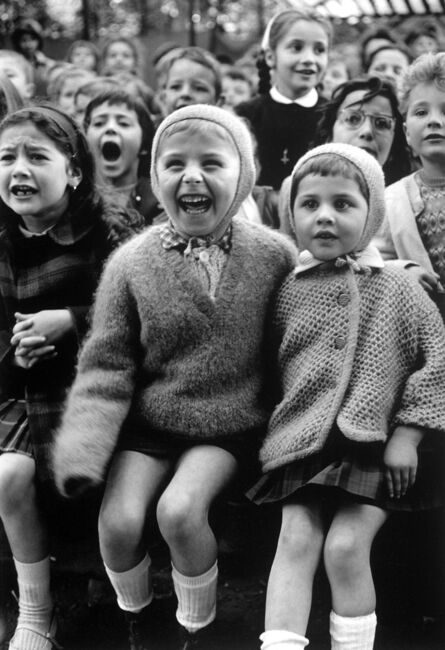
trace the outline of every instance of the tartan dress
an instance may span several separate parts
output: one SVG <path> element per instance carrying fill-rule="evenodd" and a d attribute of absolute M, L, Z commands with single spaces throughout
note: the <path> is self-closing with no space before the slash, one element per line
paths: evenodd
<path fill-rule="evenodd" d="M 42 480 L 50 479 L 49 452 L 54 432 L 58 425 L 67 391 L 74 377 L 78 346 L 87 328 L 87 317 L 104 261 L 110 252 L 109 230 L 99 215 L 78 215 L 74 220 L 68 212 L 50 231 L 41 236 L 25 237 L 18 228 L 0 231 L 0 396 L 0 453 L 7 451 L 24 453 L 36 458 L 37 476 Z M 30 314 L 45 309 L 67 309 L 71 310 L 76 330 L 57 344 L 57 357 L 39 362 L 30 369 L 22 369 L 12 365 L 14 350 L 10 343 L 16 312 Z"/>

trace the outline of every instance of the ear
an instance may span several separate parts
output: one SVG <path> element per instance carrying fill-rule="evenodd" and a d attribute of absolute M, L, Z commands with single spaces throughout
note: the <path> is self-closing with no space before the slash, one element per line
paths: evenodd
<path fill-rule="evenodd" d="M 403 125 L 403 129 L 407 143 L 410 145 L 410 138 L 408 130 L 406 124 L 406 122 L 404 122 Z"/>
<path fill-rule="evenodd" d="M 83 176 L 81 171 L 80 168 L 70 165 L 68 172 L 68 184 L 71 188 L 75 190 L 82 180 Z"/>
<path fill-rule="evenodd" d="M 276 64 L 276 60 L 274 52 L 271 49 L 267 48 L 265 52 L 264 56 L 266 63 L 269 67 L 269 68 L 274 69 Z"/>

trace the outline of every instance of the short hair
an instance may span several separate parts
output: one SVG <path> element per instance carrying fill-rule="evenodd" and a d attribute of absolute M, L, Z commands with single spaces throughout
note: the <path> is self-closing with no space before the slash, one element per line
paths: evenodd
<path fill-rule="evenodd" d="M 364 176 L 360 169 L 350 161 L 334 153 L 329 152 L 315 156 L 304 162 L 292 177 L 292 185 L 290 197 L 290 202 L 292 209 L 298 192 L 299 185 L 304 178 L 310 175 L 315 175 L 323 177 L 338 176 L 352 180 L 356 182 L 364 198 L 369 204 L 369 190 Z"/>
<path fill-rule="evenodd" d="M 48 85 L 48 95 L 52 102 L 57 102 L 59 98 L 66 81 L 73 79 L 83 78 L 87 81 L 95 79 L 95 72 L 72 66 L 70 63 L 66 65 L 70 67 L 62 67 L 52 79 Z"/>
<path fill-rule="evenodd" d="M 134 70 L 137 71 L 139 66 L 140 61 L 140 57 L 138 48 L 133 40 L 124 36 L 115 36 L 108 39 L 105 43 L 100 53 L 101 66 L 100 64 L 102 74 L 107 74 L 105 66 L 105 60 L 107 56 L 108 51 L 113 44 L 118 43 L 125 43 L 131 50 L 133 54 L 134 60 Z"/>
<path fill-rule="evenodd" d="M 215 80 L 215 92 L 217 99 L 221 94 L 222 90 L 220 65 L 214 56 L 204 49 L 197 46 L 192 46 L 188 47 L 180 48 L 171 55 L 165 62 L 164 66 L 161 66 L 160 74 L 164 76 L 164 83 L 166 83 L 171 69 L 175 62 L 181 60 L 188 60 L 199 64 L 208 69 L 213 73 Z"/>
<path fill-rule="evenodd" d="M 24 73 L 27 83 L 34 83 L 35 79 L 34 69 L 30 62 L 20 53 L 14 50 L 6 49 L 0 49 L 0 60 L 5 59 L 12 59 L 17 67 L 21 68 Z"/>
<path fill-rule="evenodd" d="M 416 58 L 407 69 L 402 76 L 399 87 L 399 100 L 402 114 L 406 114 L 408 109 L 411 91 L 420 84 L 425 83 L 433 83 L 440 91 L 445 92 L 445 52 L 434 53 L 425 53 Z"/>
<path fill-rule="evenodd" d="M 364 71 L 367 72 L 371 66 L 376 56 L 380 53 L 387 50 L 395 50 L 401 52 L 406 58 L 409 65 L 412 60 L 412 56 L 410 52 L 407 47 L 402 44 L 389 43 L 379 47 L 371 53 L 369 57 L 365 66 Z"/>
<path fill-rule="evenodd" d="M 362 68 L 365 69 L 368 64 L 368 55 L 365 53 L 366 47 L 370 41 L 375 40 L 385 40 L 389 43 L 393 43 L 396 44 L 396 40 L 390 32 L 389 30 L 383 27 L 378 27 L 376 28 L 371 28 L 364 33 L 361 40 L 360 44 L 361 52 L 361 58 Z"/>
<path fill-rule="evenodd" d="M 223 78 L 227 77 L 235 81 L 244 81 L 249 85 L 252 90 L 253 86 L 252 80 L 249 75 L 246 74 L 243 70 L 238 68 L 234 66 L 234 67 L 229 68 L 223 72 L 222 76 Z"/>
<path fill-rule="evenodd" d="M 70 63 L 72 62 L 73 52 L 74 54 L 75 50 L 82 47 L 87 49 L 94 55 L 95 59 L 95 69 L 97 69 L 99 62 L 100 55 L 99 50 L 95 44 L 90 41 L 84 40 L 75 40 L 69 47 L 67 51 L 65 56 L 65 60 Z"/>
<path fill-rule="evenodd" d="M 115 88 L 107 90 L 94 96 L 86 106 L 83 126 L 86 133 L 91 122 L 92 111 L 103 104 L 115 105 L 123 105 L 135 112 L 142 131 L 142 138 L 139 159 L 138 177 L 150 169 L 151 153 L 151 149 L 155 128 L 148 109 L 141 98 L 124 90 Z"/>
<path fill-rule="evenodd" d="M 118 80 L 112 77 L 99 76 L 88 81 L 83 84 L 76 90 L 74 98 L 75 100 L 80 95 L 84 95 L 91 98 L 108 90 L 119 89 L 120 85 Z"/>

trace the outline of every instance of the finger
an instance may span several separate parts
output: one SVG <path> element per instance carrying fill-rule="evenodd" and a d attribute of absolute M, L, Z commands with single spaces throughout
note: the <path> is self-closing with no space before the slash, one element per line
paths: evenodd
<path fill-rule="evenodd" d="M 24 314 L 19 312 L 15 312 L 14 315 L 16 321 L 23 321 L 32 318 L 32 314 Z"/>
<path fill-rule="evenodd" d="M 32 358 L 38 358 L 42 357 L 46 355 L 57 355 L 57 353 L 54 346 L 43 346 L 30 350 L 27 357 Z"/>
<path fill-rule="evenodd" d="M 42 346 L 46 341 L 46 337 L 42 336 L 24 336 L 26 337 L 19 338 L 17 342 L 20 344 L 20 347 L 28 348 Z M 13 344 L 11 339 L 11 343 Z"/>
<path fill-rule="evenodd" d="M 434 292 L 433 291 L 433 288 L 430 283 L 423 279 L 420 280 L 420 285 L 421 285 L 423 289 L 430 293 Z"/>
<path fill-rule="evenodd" d="M 412 467 L 414 468 L 410 468 L 409 481 L 409 487 L 413 486 L 415 483 L 417 476 L 417 467 Z"/>
<path fill-rule="evenodd" d="M 387 485 L 388 491 L 390 498 L 394 498 L 394 489 L 392 476 L 391 472 L 388 468 L 385 472 L 385 474 Z"/>
<path fill-rule="evenodd" d="M 400 472 L 400 496 L 401 496 L 405 495 L 407 490 L 409 486 L 410 472 L 408 467 Z"/>
<path fill-rule="evenodd" d="M 51 359 L 57 356 L 57 351 L 55 351 L 42 357 L 34 357 L 29 360 L 28 367 L 31 367 L 40 362 Z"/>
<path fill-rule="evenodd" d="M 22 331 L 25 329 L 28 329 L 33 326 L 34 322 L 33 319 L 28 318 L 25 320 L 21 320 L 16 322 L 13 328 L 13 332 L 17 332 Z"/>

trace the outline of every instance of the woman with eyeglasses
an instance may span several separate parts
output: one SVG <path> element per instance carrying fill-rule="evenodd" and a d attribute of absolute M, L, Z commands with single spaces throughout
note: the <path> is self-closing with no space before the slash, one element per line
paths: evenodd
<path fill-rule="evenodd" d="M 386 186 L 411 173 L 413 166 L 403 127 L 403 119 L 399 111 L 397 97 L 391 84 L 376 77 L 354 79 L 344 83 L 335 90 L 331 100 L 324 108 L 322 117 L 318 125 L 315 145 L 331 142 L 351 144 L 360 147 L 375 157 L 384 169 Z"/>

